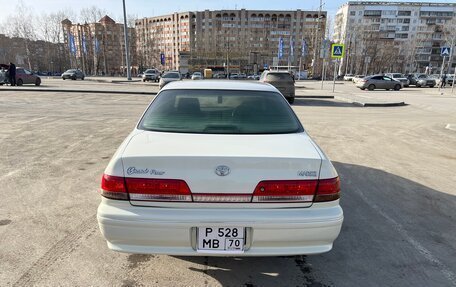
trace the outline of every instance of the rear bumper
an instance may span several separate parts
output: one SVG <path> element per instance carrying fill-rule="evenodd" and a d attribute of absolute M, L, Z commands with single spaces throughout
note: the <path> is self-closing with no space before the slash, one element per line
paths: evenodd
<path fill-rule="evenodd" d="M 217 254 L 197 253 L 196 248 L 196 227 L 207 226 L 226 227 L 230 226 L 247 228 L 246 251 L 242 254 L 238 254 L 234 256 L 276 256 L 283 255 L 316 254 L 330 251 L 334 241 L 339 234 L 343 220 L 343 212 L 338 202 L 315 204 L 309 208 L 253 209 L 158 208 L 133 206 L 127 201 L 117 201 L 104 198 L 98 208 L 97 218 L 101 232 L 107 241 L 109 248 L 116 251 L 131 253 L 180 255 L 195 256 L 227 256 L 223 254 Z"/>

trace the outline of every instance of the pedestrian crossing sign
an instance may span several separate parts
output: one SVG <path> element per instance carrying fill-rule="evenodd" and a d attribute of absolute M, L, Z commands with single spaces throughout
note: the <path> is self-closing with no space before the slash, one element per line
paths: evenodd
<path fill-rule="evenodd" d="M 344 48 L 344 44 L 332 44 L 331 49 L 331 57 L 334 58 L 340 59 L 344 57 L 345 50 Z"/>
<path fill-rule="evenodd" d="M 449 47 L 441 47 L 441 56 L 450 56 L 450 54 L 451 48 Z"/>

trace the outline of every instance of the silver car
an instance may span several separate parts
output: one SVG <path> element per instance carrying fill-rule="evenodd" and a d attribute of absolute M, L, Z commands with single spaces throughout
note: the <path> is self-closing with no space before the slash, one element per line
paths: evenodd
<path fill-rule="evenodd" d="M 388 73 L 384 75 L 394 79 L 395 80 L 400 81 L 403 85 L 405 87 L 409 87 L 410 82 L 405 75 L 404 75 L 400 73 Z"/>
<path fill-rule="evenodd" d="M 147 69 L 142 75 L 142 81 L 144 82 L 148 81 L 152 81 L 157 82 L 159 79 L 159 71 L 155 69 Z"/>
<path fill-rule="evenodd" d="M 372 75 L 374 76 L 370 76 L 364 77 L 364 78 L 357 81 L 356 86 L 362 90 L 368 89 L 369 90 L 382 89 L 391 90 L 389 89 L 399 90 L 403 87 L 402 83 L 394 79 L 387 76 L 379 75 Z"/>
<path fill-rule="evenodd" d="M 159 87 L 160 89 L 170 82 L 175 81 L 179 81 L 181 80 L 181 76 L 179 72 L 175 71 L 171 71 L 173 72 L 167 72 L 161 76 L 159 83 Z"/>

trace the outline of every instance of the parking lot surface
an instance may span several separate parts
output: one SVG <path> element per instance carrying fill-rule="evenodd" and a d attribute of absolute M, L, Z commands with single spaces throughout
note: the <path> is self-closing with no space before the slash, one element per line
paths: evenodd
<path fill-rule="evenodd" d="M 398 107 L 359 107 L 335 99 L 298 98 L 293 107 L 307 131 L 330 157 L 341 177 L 342 189 L 341 204 L 345 213 L 343 229 L 331 252 L 313 256 L 246 258 L 178 257 L 159 255 L 138 255 L 117 253 L 109 250 L 97 227 L 96 209 L 100 201 L 98 191 L 102 172 L 118 146 L 134 126 L 153 96 L 113 94 L 9 91 L 7 86 L 0 91 L 0 181 L 2 200 L 0 207 L 0 286 L 305 286 L 456 286 L 456 188 L 456 131 L 444 127 L 456 123 L 456 95 L 446 90 L 441 94 L 435 89 L 405 89 L 399 92 L 361 91 L 350 84 L 338 83 L 336 94 L 387 100 L 390 96 L 404 101 L 409 105 Z M 42 86 L 140 91 L 145 89 L 156 90 L 156 86 L 140 83 L 124 84 L 72 81 L 44 80 Z M 318 82 L 302 82 L 297 95 L 331 95 L 328 82 L 322 91 Z"/>

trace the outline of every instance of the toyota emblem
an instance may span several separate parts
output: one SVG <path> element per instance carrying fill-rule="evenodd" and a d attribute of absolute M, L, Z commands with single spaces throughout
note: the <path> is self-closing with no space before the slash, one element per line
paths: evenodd
<path fill-rule="evenodd" d="M 217 166 L 215 170 L 215 173 L 220 176 L 225 176 L 229 174 L 230 173 L 230 169 L 229 167 L 224 165 L 219 165 L 221 166 Z"/>

